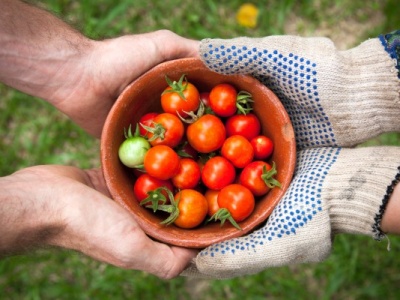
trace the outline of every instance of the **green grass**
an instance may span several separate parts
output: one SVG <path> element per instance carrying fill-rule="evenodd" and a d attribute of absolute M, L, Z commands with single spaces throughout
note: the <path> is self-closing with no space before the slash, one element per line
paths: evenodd
<path fill-rule="evenodd" d="M 180 278 L 164 281 L 144 272 L 123 270 L 98 262 L 74 252 L 56 249 L 44 249 L 31 254 L 9 257 L 0 261 L 0 299 L 205 299 L 377 299 L 397 299 L 397 290 L 400 279 L 400 262 L 396 254 L 400 248 L 400 237 L 390 237 L 392 252 L 387 252 L 387 241 L 376 242 L 367 237 L 343 235 L 336 237 L 332 254 L 325 262 L 318 264 L 309 264 L 270 269 L 255 275 L 223 281 Z M 243 0 L 198 1 L 156 0 L 117 1 L 109 0 L 88 1 L 46 0 L 35 2 L 54 12 L 87 35 L 96 39 L 131 33 L 139 33 L 165 28 L 184 36 L 199 39 L 210 37 L 228 38 L 243 35 L 256 37 L 274 34 L 294 33 L 311 36 L 321 32 L 328 37 L 342 39 L 343 28 L 360 28 L 355 32 L 349 32 L 357 37 L 348 41 L 346 45 L 350 47 L 369 37 L 400 28 L 397 2 L 393 0 L 380 1 L 342 0 L 297 1 L 293 0 L 254 1 L 260 8 L 259 26 L 254 29 L 241 28 L 235 21 L 235 13 Z M 0 85 L 0 152 L 0 177 L 27 166 L 53 163 L 74 165 L 85 168 L 99 166 L 99 143 L 50 106 L 42 101 Z M 366 145 L 400 145 L 400 134 L 389 133 L 367 142 Z"/>

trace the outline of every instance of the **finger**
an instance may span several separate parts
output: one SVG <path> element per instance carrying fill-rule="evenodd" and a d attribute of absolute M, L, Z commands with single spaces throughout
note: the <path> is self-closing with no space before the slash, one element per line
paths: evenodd
<path fill-rule="evenodd" d="M 173 246 L 168 245 L 154 241 L 148 238 L 148 243 L 143 243 L 143 250 L 146 255 L 142 259 L 138 258 L 134 267 L 134 269 L 140 269 L 146 271 L 164 279 L 170 279 L 175 277 L 182 273 L 193 260 L 199 252 L 198 250 Z M 140 266 L 136 264 L 140 262 Z"/>
<path fill-rule="evenodd" d="M 146 271 L 159 277 L 168 279 L 179 275 L 182 271 L 197 254 L 195 250 L 173 247 L 151 240 L 139 226 L 132 214 L 115 202 L 97 192 L 82 185 L 74 185 L 74 194 L 68 196 L 69 209 L 63 212 L 65 221 L 68 225 L 61 236 L 53 240 L 54 245 L 77 250 L 97 260 L 105 262 L 121 268 Z M 70 181 L 66 179 L 65 184 Z"/>
<path fill-rule="evenodd" d="M 85 242 L 78 250 L 96 259 L 124 269 L 141 270 L 152 274 L 164 279 L 170 279 L 179 275 L 195 257 L 198 253 L 198 250 L 176 247 L 155 241 L 148 236 L 138 225 L 132 215 L 114 203 L 110 202 L 106 213 L 96 212 L 100 217 L 87 218 L 86 223 L 91 223 L 93 228 L 89 232 L 83 233 Z M 85 224 L 80 228 L 87 228 L 89 224 Z"/>
<path fill-rule="evenodd" d="M 199 57 L 199 48 L 200 42 L 195 40 L 185 38 L 178 35 L 170 31 L 166 30 L 161 30 L 151 33 L 153 39 L 155 43 L 160 54 L 160 62 L 174 59 L 190 57 Z"/>

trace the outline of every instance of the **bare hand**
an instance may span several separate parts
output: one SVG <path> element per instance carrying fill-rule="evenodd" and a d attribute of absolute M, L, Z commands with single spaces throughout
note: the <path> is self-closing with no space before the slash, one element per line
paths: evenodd
<path fill-rule="evenodd" d="M 63 87 L 54 95 L 54 99 L 60 99 L 52 104 L 64 112 L 83 128 L 94 136 L 100 136 L 105 119 L 111 107 L 119 95 L 126 86 L 153 67 L 165 61 L 179 58 L 196 56 L 198 52 L 198 41 L 186 39 L 166 30 L 162 30 L 145 34 L 124 36 L 117 38 L 93 43 L 88 52 L 81 59 L 81 69 L 76 67 L 80 72 L 75 76 L 70 76 Z"/>
<path fill-rule="evenodd" d="M 0 213 L 0 255 L 10 254 L 48 245 L 56 246 L 76 250 L 93 258 L 126 269 L 143 270 L 162 278 L 168 279 L 179 275 L 197 253 L 196 250 L 175 247 L 153 241 L 140 228 L 130 213 L 109 198 L 108 192 L 100 169 L 83 171 L 77 168 L 51 165 L 27 168 L 6 177 L 0 178 L 0 188 L 4 191 Z"/>

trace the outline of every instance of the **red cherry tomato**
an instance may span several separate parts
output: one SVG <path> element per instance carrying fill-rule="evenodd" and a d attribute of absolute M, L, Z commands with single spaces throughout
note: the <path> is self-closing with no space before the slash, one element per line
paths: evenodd
<path fill-rule="evenodd" d="M 205 112 L 208 114 L 215 114 L 211 108 L 210 105 L 210 93 L 208 92 L 204 92 L 200 93 L 200 99 L 201 101 L 204 105 Z"/>
<path fill-rule="evenodd" d="M 244 168 L 239 176 L 239 180 L 240 184 L 246 187 L 256 196 L 260 196 L 264 195 L 269 192 L 270 189 L 275 186 L 280 186 L 280 183 L 273 177 L 276 173 L 275 164 L 273 169 L 267 162 L 263 161 L 253 161 Z"/>
<path fill-rule="evenodd" d="M 173 191 L 173 186 L 170 180 L 161 180 L 153 177 L 145 173 L 140 175 L 137 179 L 134 184 L 134 195 L 138 202 L 142 201 L 144 199 L 148 196 L 148 192 L 154 191 L 155 190 L 160 187 L 164 187 L 170 190 L 171 191 Z M 163 195 L 168 199 L 167 191 L 163 191 Z"/>
<path fill-rule="evenodd" d="M 200 104 L 200 97 L 199 92 L 195 85 L 187 81 L 183 74 L 178 82 L 174 81 L 174 82 L 169 81 L 169 78 L 167 81 L 169 85 L 163 92 L 161 96 L 161 105 L 164 112 L 166 112 L 177 115 L 179 114 L 182 117 L 186 117 L 188 112 L 192 112 L 197 110 Z"/>
<path fill-rule="evenodd" d="M 254 113 L 249 113 L 245 115 L 241 114 L 235 115 L 227 119 L 225 124 L 226 128 L 226 133 L 228 137 L 234 135 L 241 135 L 245 137 L 249 140 L 259 135 L 261 131 L 261 125 L 259 119 Z"/>
<path fill-rule="evenodd" d="M 153 208 L 151 209 L 156 210 L 159 205 L 165 205 L 170 203 L 169 196 L 166 190 L 167 189 L 172 192 L 175 190 L 170 180 L 161 180 L 153 177 L 145 173 L 138 177 L 134 184 L 134 193 L 135 197 L 140 204 L 148 208 Z"/>
<path fill-rule="evenodd" d="M 239 184 L 230 184 L 221 190 L 218 195 L 218 204 L 220 208 L 226 208 L 229 212 L 232 217 L 236 222 L 240 222 L 246 219 L 253 212 L 255 205 L 255 200 L 253 195 L 249 189 Z"/>
<path fill-rule="evenodd" d="M 214 115 L 208 114 L 202 116 L 197 120 L 193 123 L 188 126 L 186 133 L 188 141 L 193 148 L 197 151 L 203 153 L 209 153 L 218 150 L 222 145 L 226 137 L 225 127 L 221 119 Z"/>
<path fill-rule="evenodd" d="M 224 143 L 221 149 L 221 153 L 223 157 L 227 158 L 235 167 L 239 168 L 243 168 L 253 160 L 254 152 L 253 148 L 250 142 L 244 137 L 240 135 L 234 135 L 227 138 Z"/>
<path fill-rule="evenodd" d="M 200 166 L 198 164 L 195 160 L 188 158 L 182 158 L 180 162 L 180 167 L 178 173 L 172 177 L 172 182 L 175 187 L 179 189 L 191 189 L 196 187 L 199 183 L 201 176 Z"/>
<path fill-rule="evenodd" d="M 219 208 L 218 201 L 218 197 L 219 191 L 215 190 L 208 189 L 205 193 L 204 195 L 207 200 L 208 204 L 208 216 L 211 217 L 218 211 L 220 207 Z"/>
<path fill-rule="evenodd" d="M 145 137 L 148 131 L 141 125 L 143 125 L 151 127 L 153 123 L 154 118 L 159 114 L 155 112 L 151 112 L 142 116 L 139 121 L 139 127 L 140 135 Z"/>
<path fill-rule="evenodd" d="M 210 99 L 209 97 L 210 93 L 208 92 L 203 92 L 201 93 L 200 94 L 200 99 L 206 107 L 209 107 L 210 106 L 209 99 Z"/>
<path fill-rule="evenodd" d="M 206 199 L 204 195 L 197 191 L 192 189 L 184 189 L 177 193 L 174 198 L 177 203 L 178 201 L 179 216 L 174 220 L 174 224 L 179 227 L 188 229 L 196 227 L 200 225 L 205 219 L 207 215 L 208 209 L 208 204 Z"/>
<path fill-rule="evenodd" d="M 234 166 L 225 158 L 221 156 L 216 156 L 209 159 L 204 165 L 201 178 L 204 185 L 210 189 L 219 190 L 227 185 L 232 183 L 235 179 L 236 175 Z"/>
<path fill-rule="evenodd" d="M 147 173 L 152 176 L 159 179 L 166 180 L 171 178 L 177 174 L 179 170 L 180 164 L 180 158 L 178 155 L 171 147 L 163 145 L 158 145 L 149 149 L 146 154 L 144 158 L 144 168 Z"/>
<path fill-rule="evenodd" d="M 237 100 L 237 91 L 231 84 L 223 83 L 215 86 L 211 89 L 209 96 L 209 101 L 211 109 L 215 112 L 216 115 L 223 117 L 227 117 L 231 116 L 235 114 L 237 110 L 236 104 Z"/>
<path fill-rule="evenodd" d="M 185 129 L 183 124 L 181 120 L 177 116 L 170 113 L 160 113 L 153 119 L 153 123 L 151 127 L 148 131 L 147 136 L 149 141 L 152 146 L 159 145 L 166 145 L 172 148 L 176 147 L 181 141 L 184 134 Z"/>
<path fill-rule="evenodd" d="M 252 146 L 254 150 L 254 158 L 257 160 L 265 160 L 269 158 L 273 151 L 274 147 L 273 141 L 268 137 L 263 135 L 260 135 L 250 140 Z"/>

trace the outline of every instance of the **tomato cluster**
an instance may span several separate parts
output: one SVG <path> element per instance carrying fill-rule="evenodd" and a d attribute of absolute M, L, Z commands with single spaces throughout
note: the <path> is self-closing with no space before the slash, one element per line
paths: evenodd
<path fill-rule="evenodd" d="M 168 85 L 160 96 L 162 111 L 150 112 L 142 116 L 136 126 L 135 134 L 131 134 L 131 127 L 126 134 L 127 139 L 121 144 L 119 153 L 121 162 L 134 170 L 137 177 L 133 188 L 136 199 L 145 207 L 153 210 L 166 212 L 170 215 L 162 223 L 175 225 L 182 228 L 193 228 L 211 220 L 218 220 L 223 224 L 227 219 L 240 230 L 238 223 L 246 219 L 253 211 L 258 197 L 265 195 L 272 188 L 281 184 L 274 178 L 276 171 L 275 164 L 269 162 L 274 146 L 273 141 L 261 133 L 261 125 L 259 119 L 252 111 L 252 99 L 250 94 L 244 91 L 238 92 L 234 86 L 228 83 L 217 84 L 211 90 L 199 92 L 198 88 L 187 80 L 186 76 L 182 75 L 178 82 L 165 78 Z"/>

